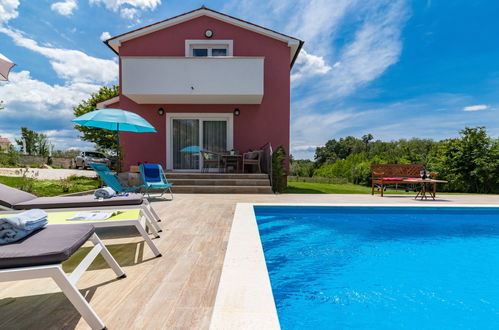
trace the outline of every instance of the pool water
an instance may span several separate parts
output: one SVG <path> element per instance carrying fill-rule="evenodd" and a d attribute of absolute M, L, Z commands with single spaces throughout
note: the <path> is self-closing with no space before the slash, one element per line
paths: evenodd
<path fill-rule="evenodd" d="M 421 208 L 399 207 L 293 207 L 255 206 L 255 212 L 275 300 L 282 329 L 499 329 L 499 208 Z"/>

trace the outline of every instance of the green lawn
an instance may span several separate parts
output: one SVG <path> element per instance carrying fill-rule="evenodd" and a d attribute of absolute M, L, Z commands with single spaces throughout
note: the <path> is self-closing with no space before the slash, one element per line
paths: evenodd
<path fill-rule="evenodd" d="M 300 194 L 371 194 L 371 187 L 347 183 L 343 184 L 325 183 L 296 182 L 295 182 L 288 181 L 288 187 L 283 193 Z M 404 194 L 415 195 L 416 191 L 405 192 L 405 184 L 397 190 L 393 189 L 387 189 L 384 194 Z M 451 192 L 439 192 L 437 189 L 437 195 L 440 193 L 446 194 L 459 195 L 475 194 L 473 193 Z"/>
<path fill-rule="evenodd" d="M 0 176 L 0 183 L 19 189 L 23 186 L 23 189 L 36 195 L 45 197 L 73 193 L 90 190 L 98 188 L 99 184 L 98 179 L 83 177 L 70 177 L 64 180 L 27 180 L 21 177 L 16 177 Z"/>
<path fill-rule="evenodd" d="M 371 188 L 366 186 L 352 184 L 348 183 L 342 184 L 318 183 L 299 182 L 288 182 L 288 187 L 283 193 L 308 194 L 371 194 Z M 385 194 L 414 194 L 414 192 L 405 192 L 405 187 L 403 187 L 398 190 L 390 189 L 385 190 Z"/>

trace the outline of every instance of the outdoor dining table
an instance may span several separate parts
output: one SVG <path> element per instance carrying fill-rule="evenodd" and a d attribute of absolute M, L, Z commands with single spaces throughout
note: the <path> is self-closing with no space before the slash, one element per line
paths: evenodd
<path fill-rule="evenodd" d="M 240 166 L 242 162 L 242 157 L 244 157 L 240 154 L 223 154 L 221 155 L 223 163 L 225 164 L 225 166 L 226 170 L 228 166 L 234 166 L 234 171 L 238 173 L 241 166 Z"/>
<path fill-rule="evenodd" d="M 423 199 L 427 200 L 429 195 L 433 200 L 435 200 L 437 183 L 447 183 L 449 182 L 445 180 L 427 179 L 406 179 L 408 180 L 403 180 L 404 183 L 412 183 L 417 184 L 419 185 L 419 189 L 417 194 L 415 197 L 416 200 L 419 197 L 422 201 Z"/>

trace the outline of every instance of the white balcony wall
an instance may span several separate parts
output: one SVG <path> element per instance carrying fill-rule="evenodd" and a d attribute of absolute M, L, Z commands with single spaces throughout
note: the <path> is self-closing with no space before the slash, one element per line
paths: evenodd
<path fill-rule="evenodd" d="M 122 93 L 137 103 L 142 104 L 260 104 L 263 98 L 264 86 L 264 58 L 258 57 L 140 57 L 121 57 Z"/>

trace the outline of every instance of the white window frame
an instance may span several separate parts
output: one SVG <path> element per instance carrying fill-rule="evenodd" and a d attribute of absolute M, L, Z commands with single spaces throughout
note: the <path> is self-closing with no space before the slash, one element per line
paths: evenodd
<path fill-rule="evenodd" d="M 166 143 L 167 151 L 166 153 L 167 157 L 166 162 L 168 170 L 172 170 L 180 172 L 185 171 L 201 171 L 202 167 L 202 159 L 200 159 L 200 168 L 196 170 L 191 169 L 185 170 L 177 169 L 173 169 L 173 128 L 173 119 L 197 119 L 200 121 L 199 136 L 199 145 L 202 145 L 203 129 L 202 120 L 227 120 L 227 150 L 231 150 L 233 147 L 233 139 L 234 135 L 233 128 L 233 120 L 234 116 L 233 113 L 166 113 Z"/>
<path fill-rule="evenodd" d="M 192 49 L 196 46 L 204 47 L 208 48 L 208 57 L 212 57 L 210 49 L 215 45 L 226 45 L 227 47 L 227 55 L 223 57 L 232 56 L 233 56 L 233 40 L 185 40 L 185 56 L 188 57 L 193 57 Z"/>

